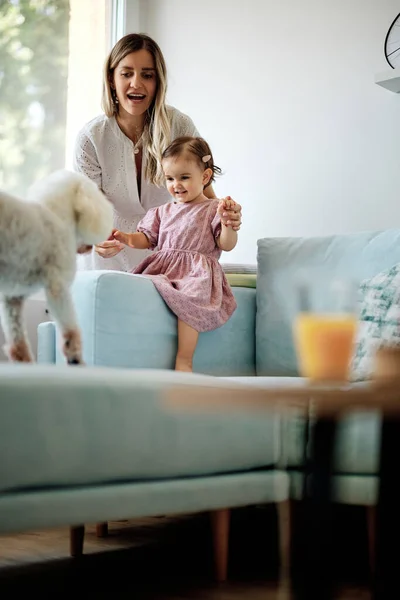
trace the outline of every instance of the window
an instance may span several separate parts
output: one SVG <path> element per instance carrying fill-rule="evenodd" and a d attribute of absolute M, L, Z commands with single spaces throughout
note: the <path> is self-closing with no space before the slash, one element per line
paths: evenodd
<path fill-rule="evenodd" d="M 76 133 L 83 124 L 100 113 L 102 71 L 105 56 L 109 49 L 110 0 L 0 0 L 0 188 L 20 196 L 32 182 L 56 169 L 71 167 L 73 146 Z"/>

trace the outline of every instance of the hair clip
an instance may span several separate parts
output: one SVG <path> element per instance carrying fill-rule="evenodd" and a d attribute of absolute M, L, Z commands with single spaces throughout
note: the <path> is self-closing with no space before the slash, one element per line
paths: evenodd
<path fill-rule="evenodd" d="M 203 156 L 202 159 L 203 162 L 206 163 L 211 159 L 211 155 L 208 154 L 208 155 Z"/>

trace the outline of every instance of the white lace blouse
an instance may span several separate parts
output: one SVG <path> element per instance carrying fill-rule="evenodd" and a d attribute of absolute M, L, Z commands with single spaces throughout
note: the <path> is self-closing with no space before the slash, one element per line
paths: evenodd
<path fill-rule="evenodd" d="M 138 223 L 150 208 L 157 207 L 172 200 L 166 188 L 157 186 L 146 181 L 144 174 L 146 156 L 144 151 L 142 161 L 141 193 L 139 197 L 133 148 L 133 143 L 120 129 L 114 117 L 108 118 L 104 114 L 95 118 L 85 125 L 78 134 L 75 145 L 73 166 L 74 170 L 83 173 L 95 182 L 114 206 L 114 227 L 125 232 L 135 232 Z M 140 263 L 151 251 L 136 250 L 125 247 L 116 257 L 105 259 L 101 258 L 94 250 L 88 254 L 79 256 L 78 268 L 82 270 L 101 269 L 130 271 Z M 171 141 L 181 136 L 200 136 L 190 118 L 173 107 L 168 107 L 171 123 Z"/>

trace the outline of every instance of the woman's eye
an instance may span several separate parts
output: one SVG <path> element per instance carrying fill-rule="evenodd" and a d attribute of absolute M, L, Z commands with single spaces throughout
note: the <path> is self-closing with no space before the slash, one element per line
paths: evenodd
<path fill-rule="evenodd" d="M 143 78 L 148 80 L 153 79 L 154 75 L 151 73 L 144 73 L 143 76 Z"/>

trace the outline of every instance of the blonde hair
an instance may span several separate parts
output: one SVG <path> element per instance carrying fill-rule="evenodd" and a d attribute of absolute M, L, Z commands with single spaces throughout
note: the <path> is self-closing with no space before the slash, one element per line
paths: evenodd
<path fill-rule="evenodd" d="M 178 138 L 177 138 L 166 148 L 162 154 L 161 160 L 172 157 L 172 158 L 181 156 L 187 154 L 204 170 L 211 169 L 212 173 L 211 177 L 207 184 L 203 187 L 205 188 L 212 184 L 215 180 L 215 176 L 221 175 L 222 171 L 219 167 L 215 165 L 211 150 L 207 142 L 203 138 L 195 137 L 183 136 Z"/>
<path fill-rule="evenodd" d="M 148 181 L 159 186 L 163 186 L 164 180 L 161 164 L 161 157 L 162 153 L 169 143 L 171 134 L 171 125 L 165 102 L 167 87 L 167 71 L 164 57 L 157 43 L 146 34 L 128 34 L 119 40 L 112 49 L 105 62 L 103 76 L 102 108 L 107 117 L 118 115 L 118 105 L 115 101 L 115 94 L 110 86 L 113 81 L 115 67 L 129 54 L 144 49 L 148 51 L 152 56 L 155 64 L 157 84 L 155 97 L 147 112 L 143 134 L 143 145 L 146 149 L 147 154 L 146 159 L 145 176 Z"/>

